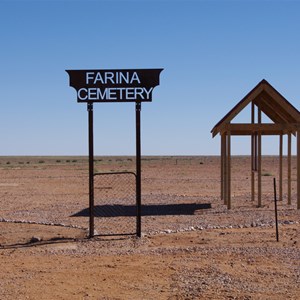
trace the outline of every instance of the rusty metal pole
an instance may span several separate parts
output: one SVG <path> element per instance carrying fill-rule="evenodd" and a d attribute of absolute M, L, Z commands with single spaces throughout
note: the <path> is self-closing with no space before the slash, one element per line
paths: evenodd
<path fill-rule="evenodd" d="M 141 108 L 141 104 L 140 102 L 136 102 L 136 196 L 137 216 L 136 229 L 138 238 L 139 237 L 141 237 L 141 139 L 140 120 Z"/>
<path fill-rule="evenodd" d="M 89 238 L 92 238 L 94 235 L 94 151 L 93 130 L 93 103 L 88 103 L 87 106 L 88 113 L 89 141 Z"/>

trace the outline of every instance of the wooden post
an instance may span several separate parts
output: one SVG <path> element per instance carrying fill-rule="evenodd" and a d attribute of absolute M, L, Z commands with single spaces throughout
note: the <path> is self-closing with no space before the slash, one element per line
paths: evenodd
<path fill-rule="evenodd" d="M 228 199 L 227 200 L 227 205 L 228 209 L 231 209 L 231 134 L 229 130 L 227 137 L 227 195 Z"/>
<path fill-rule="evenodd" d="M 252 169 L 251 176 L 251 201 L 254 202 L 255 196 L 255 173 Z"/>
<path fill-rule="evenodd" d="M 300 209 L 300 130 L 298 130 L 297 133 L 297 209 Z"/>
<path fill-rule="evenodd" d="M 221 180 L 220 184 L 221 186 L 220 185 L 221 191 L 221 200 L 224 200 L 224 136 L 222 133 L 221 138 Z"/>
<path fill-rule="evenodd" d="M 251 201 L 254 201 L 255 195 L 255 165 L 254 161 L 255 157 L 254 144 L 255 146 L 254 139 L 256 138 L 254 134 L 252 134 L 251 137 Z"/>
<path fill-rule="evenodd" d="M 291 133 L 288 133 L 288 205 L 291 205 Z"/>
<path fill-rule="evenodd" d="M 224 157 L 223 158 L 224 162 L 223 171 L 223 189 L 224 205 L 227 205 L 228 201 L 228 192 L 227 194 L 228 188 L 228 177 L 227 160 L 227 137 L 226 132 L 223 136 L 223 153 Z"/>
<path fill-rule="evenodd" d="M 282 175 L 283 167 L 283 134 L 280 134 L 279 147 L 279 201 L 282 201 L 283 199 L 283 192 L 282 194 L 283 188 L 283 173 Z"/>
<path fill-rule="evenodd" d="M 255 172 L 254 174 L 255 168 L 255 137 L 256 137 L 254 133 L 252 133 L 251 136 L 251 201 L 254 201 L 255 195 Z M 253 101 L 251 104 L 251 123 L 254 124 L 255 120 L 255 107 Z"/>
<path fill-rule="evenodd" d="M 257 141 L 257 159 L 258 183 L 258 207 L 261 207 L 262 203 L 261 198 L 262 194 L 261 185 L 261 156 L 262 152 L 261 142 L 261 132 L 258 132 Z M 258 112 L 258 123 L 261 124 L 261 110 L 259 107 Z"/>
<path fill-rule="evenodd" d="M 254 171 L 258 171 L 258 135 L 259 134 L 255 133 L 254 140 Z"/>

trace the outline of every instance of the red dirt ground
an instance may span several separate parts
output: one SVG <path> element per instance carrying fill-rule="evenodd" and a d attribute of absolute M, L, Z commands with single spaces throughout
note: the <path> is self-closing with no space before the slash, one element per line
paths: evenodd
<path fill-rule="evenodd" d="M 142 219 L 143 238 L 139 239 L 126 233 L 135 232 L 135 217 L 124 214 L 122 210 L 130 204 L 134 209 L 134 181 L 123 182 L 120 177 L 113 181 L 110 177 L 95 181 L 96 201 L 100 213 L 108 209 L 108 215 L 95 218 L 95 229 L 99 235 L 92 239 L 86 238 L 88 231 L 88 178 L 87 159 L 79 157 L 0 157 L 0 266 L 1 270 L 0 299 L 300 299 L 300 285 L 299 212 L 296 208 L 296 162 L 293 157 L 292 174 L 292 206 L 287 205 L 286 195 L 287 183 L 284 178 L 283 201 L 279 201 L 279 243 L 275 237 L 273 187 L 273 177 L 278 178 L 279 163 L 276 157 L 263 157 L 263 207 L 257 208 L 250 198 L 250 157 L 234 157 L 232 173 L 232 210 L 227 210 L 220 198 L 219 157 L 202 157 L 144 157 L 142 163 L 142 198 L 144 215 Z M 94 165 L 99 172 L 134 171 L 134 159 L 130 157 L 98 157 Z M 116 230 L 123 235 L 112 235 Z"/>

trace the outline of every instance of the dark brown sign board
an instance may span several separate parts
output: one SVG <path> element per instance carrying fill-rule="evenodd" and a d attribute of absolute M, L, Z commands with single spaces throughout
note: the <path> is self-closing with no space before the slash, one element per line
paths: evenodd
<path fill-rule="evenodd" d="M 159 75 L 163 69 L 111 69 L 107 70 L 66 70 L 70 78 L 70 86 L 74 88 L 77 92 L 77 102 L 151 102 L 153 89 L 159 84 Z"/>

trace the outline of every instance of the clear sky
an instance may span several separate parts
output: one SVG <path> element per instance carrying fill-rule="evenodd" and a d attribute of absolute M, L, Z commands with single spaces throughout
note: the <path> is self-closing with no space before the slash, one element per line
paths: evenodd
<path fill-rule="evenodd" d="M 1 135 L 0 155 L 86 155 L 88 147 L 87 140 L 87 117 L 86 104 L 76 102 L 76 91 L 69 86 L 69 78 L 64 69 L 86 69 L 165 68 L 160 77 L 160 86 L 156 87 L 153 94 L 153 103 L 142 103 L 142 155 L 219 155 L 220 137 L 212 139 L 210 131 L 217 122 L 264 77 L 299 110 L 300 106 L 300 1 L 190 1 L 186 0 L 154 1 L 94 1 L 0 0 L 0 113 Z M 95 104 L 95 155 L 135 155 L 135 109 L 133 103 Z M 233 138 L 233 154 L 250 154 L 249 138 Z M 263 154 L 278 154 L 278 139 L 263 139 Z M 240 116 L 249 122 L 249 113 Z"/>

